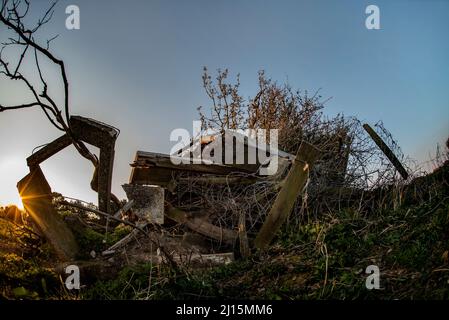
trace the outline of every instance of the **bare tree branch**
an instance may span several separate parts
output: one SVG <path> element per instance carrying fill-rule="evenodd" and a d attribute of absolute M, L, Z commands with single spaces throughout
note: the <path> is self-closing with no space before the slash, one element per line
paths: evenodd
<path fill-rule="evenodd" d="M 40 45 L 35 37 L 36 32 L 44 25 L 48 23 L 52 18 L 57 1 L 53 1 L 34 27 L 26 27 L 23 21 L 30 9 L 30 2 L 27 0 L 1 0 L 0 15 L 0 24 L 3 24 L 13 35 L 8 37 L 7 40 L 2 42 L 3 46 L 0 51 L 0 75 L 4 76 L 13 81 L 18 80 L 24 84 L 31 93 L 35 101 L 10 106 L 0 105 L 0 112 L 38 107 L 42 109 L 43 112 L 52 125 L 68 134 L 78 152 L 92 163 L 97 170 L 99 163 L 98 157 L 91 153 L 85 144 L 73 135 L 70 125 L 69 84 L 64 62 L 51 53 L 50 48 L 50 43 L 59 36 L 57 35 L 47 40 L 45 46 Z M 52 63 L 58 66 L 63 85 L 63 106 L 60 108 L 53 97 L 49 94 L 49 84 L 46 80 L 41 65 L 41 58 L 44 57 Z M 30 52 L 30 47 L 34 55 L 34 62 L 39 76 L 40 84 L 36 85 L 31 82 L 25 75 L 21 73 L 21 66 L 26 57 Z M 13 69 L 10 62 L 2 54 L 5 48 L 13 50 L 18 50 L 20 54 L 18 61 Z"/>
<path fill-rule="evenodd" d="M 35 102 L 30 103 L 26 104 L 25 104 L 13 106 L 4 106 L 0 105 L 0 112 L 3 112 L 9 110 L 14 110 L 28 108 L 32 107 L 39 106 L 39 103 Z"/>
<path fill-rule="evenodd" d="M 2 5 L 0 9 L 0 22 L 13 32 L 17 38 L 9 37 L 7 42 L 3 42 L 3 47 L 0 52 L 0 65 L 4 68 L 0 70 L 0 74 L 7 76 L 11 80 L 20 80 L 24 82 L 35 98 L 36 102 L 23 104 L 28 107 L 35 106 L 41 107 L 48 120 L 58 129 L 66 132 L 72 139 L 75 147 L 81 155 L 92 162 L 96 168 L 98 165 L 98 160 L 96 156 L 91 153 L 87 147 L 72 134 L 70 127 L 69 86 L 65 66 L 63 61 L 55 57 L 49 50 L 50 44 L 57 36 L 52 37 L 46 41 L 46 48 L 38 44 L 33 35 L 44 25 L 51 20 L 57 1 L 54 1 L 38 21 L 35 27 L 31 28 L 27 28 L 23 23 L 23 19 L 27 14 L 31 5 L 28 0 L 23 1 L 17 0 L 2 0 Z M 64 89 L 64 104 L 63 108 L 65 117 L 53 98 L 48 94 L 48 85 L 43 76 L 38 57 L 39 54 L 44 56 L 59 67 Z M 37 94 L 36 90 L 27 78 L 19 72 L 21 64 L 28 51 L 29 47 L 33 48 L 35 62 L 43 90 L 41 94 Z M 2 57 L 1 54 L 4 48 L 15 45 L 20 46 L 25 46 L 17 64 L 14 72 L 10 72 L 9 65 Z M 2 111 L 10 110 L 23 109 L 16 106 L 2 106 Z"/>
<path fill-rule="evenodd" d="M 60 67 L 60 71 L 63 82 L 64 88 L 64 107 L 66 119 L 66 126 L 69 127 L 70 126 L 69 119 L 69 86 L 66 72 L 64 63 L 62 60 L 58 59 L 48 50 L 44 48 L 35 42 L 30 36 L 39 29 L 43 25 L 49 22 L 52 15 L 53 9 L 56 3 L 54 2 L 39 21 L 36 27 L 30 31 L 24 27 L 21 21 L 21 17 L 17 11 L 18 4 L 20 4 L 20 0 L 17 5 L 13 2 L 12 12 L 16 18 L 8 18 L 0 14 L 0 21 L 15 32 L 20 38 L 23 42 L 32 47 L 45 56 L 51 61 L 56 64 Z M 16 21 L 16 25 L 12 22 Z M 31 35 L 27 37 L 26 34 Z"/>

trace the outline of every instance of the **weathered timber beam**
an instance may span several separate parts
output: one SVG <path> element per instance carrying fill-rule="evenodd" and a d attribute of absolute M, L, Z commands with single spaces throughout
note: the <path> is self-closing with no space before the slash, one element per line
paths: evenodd
<path fill-rule="evenodd" d="M 77 138 L 99 148 L 104 147 L 108 147 L 112 141 L 116 140 L 119 134 L 117 129 L 113 127 L 93 119 L 83 117 L 79 116 L 70 116 L 70 125 L 73 132 Z"/>
<path fill-rule="evenodd" d="M 93 177 L 98 181 L 92 181 L 91 186 L 93 190 L 98 192 L 98 203 L 100 211 L 111 213 L 110 207 L 111 195 L 112 181 L 113 165 L 115 153 L 115 143 L 119 133 L 118 130 L 113 127 L 92 119 L 86 118 L 79 116 L 71 116 L 70 121 L 70 125 L 74 135 L 79 139 L 100 149 L 99 165 Z"/>
<path fill-rule="evenodd" d="M 240 248 L 240 253 L 243 258 L 246 258 L 250 256 L 250 250 L 248 238 L 246 228 L 246 218 L 245 213 L 246 212 L 242 211 L 239 214 L 239 220 L 238 233 Z"/>
<path fill-rule="evenodd" d="M 73 234 L 64 222 L 62 218 L 56 211 L 52 202 L 52 194 L 51 189 L 46 179 L 39 166 L 35 165 L 30 173 L 17 183 L 17 187 L 26 211 L 31 217 L 36 224 L 39 230 L 45 237 L 54 249 L 60 259 L 66 261 L 72 260 L 76 257 L 78 250 L 77 244 Z"/>
<path fill-rule="evenodd" d="M 110 214 L 110 209 L 112 178 L 113 165 L 115 153 L 115 142 L 119 134 L 118 130 L 110 126 L 95 120 L 78 116 L 72 116 L 70 119 L 70 125 L 74 136 L 78 139 L 99 148 L 100 150 L 100 157 L 99 166 L 95 170 L 93 181 L 91 183 L 92 189 L 98 193 L 98 201 L 99 209 Z M 27 163 L 31 170 L 38 165 L 66 147 L 73 143 L 69 135 L 65 134 L 39 150 L 31 156 L 27 158 Z"/>
<path fill-rule="evenodd" d="M 236 241 L 238 237 L 238 233 L 235 231 L 221 228 L 212 224 L 208 222 L 203 219 L 195 217 L 189 217 L 189 214 L 186 212 L 174 207 L 166 202 L 165 211 L 165 215 L 172 220 L 178 223 L 184 224 L 190 229 L 198 233 L 221 242 L 225 243 L 232 244 Z"/>
<path fill-rule="evenodd" d="M 115 218 L 121 218 L 121 216 L 127 212 L 127 211 L 131 209 L 134 204 L 134 200 L 131 200 L 127 202 L 122 208 L 117 211 L 114 215 Z"/>
<path fill-rule="evenodd" d="M 295 201 L 301 193 L 308 180 L 310 171 L 314 162 L 320 156 L 320 151 L 310 144 L 303 141 L 299 148 L 295 159 L 289 172 L 286 177 L 271 209 L 254 242 L 255 247 L 259 249 L 263 249 L 270 244 L 277 232 L 290 214 L 294 206 Z"/>
<path fill-rule="evenodd" d="M 255 177 L 244 177 L 222 176 L 202 176 L 200 177 L 195 177 L 195 183 L 206 184 L 206 185 L 210 184 L 217 185 L 228 185 L 233 184 L 246 185 L 255 183 L 258 179 Z M 191 179 L 189 178 L 181 178 L 180 177 L 179 182 L 187 182 Z"/>
<path fill-rule="evenodd" d="M 108 147 L 104 146 L 100 149 L 100 159 L 98 171 L 98 193 L 99 209 L 104 211 L 111 214 L 110 206 L 111 196 L 112 182 L 113 166 L 115 153 L 114 148 L 115 140 Z"/>
<path fill-rule="evenodd" d="M 219 164 L 213 163 L 208 160 L 204 160 L 204 163 L 182 163 L 176 164 L 172 162 L 172 157 L 177 160 L 191 161 L 191 159 L 173 156 L 166 154 L 138 151 L 136 154 L 134 162 L 130 164 L 132 168 L 130 179 L 130 184 L 151 184 L 165 187 L 169 186 L 173 179 L 177 179 L 177 173 L 182 172 L 188 172 L 206 175 L 196 181 L 201 183 L 222 184 L 240 184 L 238 183 L 249 184 L 254 183 L 259 178 L 250 176 L 244 177 L 228 176 L 233 173 L 257 174 L 259 167 L 254 165 L 248 166 L 244 165 L 240 166 L 234 165 Z M 291 160 L 279 157 L 279 168 L 281 169 L 290 163 Z M 278 174 L 266 178 L 277 178 Z M 282 170 L 277 171 L 282 173 Z"/>
<path fill-rule="evenodd" d="M 71 138 L 66 134 L 51 142 L 43 147 L 29 157 L 27 159 L 27 166 L 31 169 L 38 165 L 60 151 L 69 146 L 72 142 Z"/>
<path fill-rule="evenodd" d="M 244 172 L 253 173 L 257 171 L 257 168 L 253 169 L 247 169 L 224 164 L 215 164 L 210 161 L 205 160 L 201 163 L 197 163 L 190 159 L 164 154 L 149 152 L 138 151 L 136 154 L 135 161 L 131 166 L 136 167 L 160 167 L 178 170 L 190 171 L 202 173 L 209 173 L 225 175 L 234 172 Z M 173 163 L 173 160 L 186 161 L 191 160 L 190 163 L 182 163 L 177 164 Z"/>
<path fill-rule="evenodd" d="M 102 253 L 102 255 L 108 255 L 109 253 L 113 253 L 118 249 L 121 247 L 125 246 L 127 244 L 137 237 L 139 230 L 135 229 L 133 229 L 130 233 L 121 239 L 113 245 L 106 250 L 105 249 Z M 148 223 L 145 223 L 141 225 L 141 227 L 145 227 Z"/>
<path fill-rule="evenodd" d="M 187 254 L 179 253 L 178 255 L 174 255 L 173 258 L 177 263 L 183 264 L 201 266 L 213 266 L 226 265 L 236 260 L 233 252 L 226 253 L 204 254 L 199 254 L 191 252 Z"/>
<path fill-rule="evenodd" d="M 408 173 L 399 160 L 393 152 L 385 143 L 377 133 L 367 124 L 363 124 L 363 127 L 365 130 L 370 136 L 376 144 L 395 167 L 405 181 L 408 177 Z"/>

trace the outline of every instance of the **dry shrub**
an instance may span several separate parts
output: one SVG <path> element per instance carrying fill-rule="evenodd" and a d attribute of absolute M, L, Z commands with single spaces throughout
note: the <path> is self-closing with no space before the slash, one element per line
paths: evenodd
<path fill-rule="evenodd" d="M 293 90 L 289 84 L 280 85 L 266 76 L 264 71 L 259 71 L 258 84 L 258 91 L 254 97 L 245 100 L 239 91 L 240 79 L 238 74 L 235 83 L 229 81 L 229 70 L 219 70 L 214 80 L 204 67 L 203 86 L 211 102 L 209 116 L 204 111 L 204 107 L 198 107 L 203 131 L 221 133 L 228 129 L 278 129 L 278 149 L 294 154 L 303 140 L 315 145 L 323 152 L 322 156 L 316 163 L 304 195 L 298 200 L 291 218 L 298 224 L 305 215 L 317 218 L 321 212 L 335 209 L 345 205 L 357 205 L 361 210 L 364 193 L 385 186 L 397 185 L 402 183 L 395 169 L 363 129 L 362 124 L 358 119 L 340 114 L 330 118 L 324 115 L 323 111 L 326 101 L 317 90 L 313 95 L 305 91 Z M 246 185 L 229 183 L 222 185 L 206 184 L 195 176 L 186 173 L 178 183 L 176 197 L 177 205 L 186 210 L 206 212 L 209 217 L 215 224 L 234 229 L 238 226 L 239 216 L 243 213 L 246 217 L 246 225 L 249 232 L 256 232 L 268 212 L 279 189 L 278 181 L 257 176 L 255 183 Z M 380 121 L 373 127 L 401 160 L 405 160 L 397 144 Z M 229 177 L 246 176 L 240 173 Z"/>

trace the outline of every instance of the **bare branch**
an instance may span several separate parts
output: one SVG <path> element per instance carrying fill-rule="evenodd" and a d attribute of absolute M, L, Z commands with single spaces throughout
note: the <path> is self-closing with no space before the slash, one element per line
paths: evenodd
<path fill-rule="evenodd" d="M 14 75 L 16 75 L 20 67 L 24 57 L 29 47 L 28 44 L 23 51 L 21 55 L 18 63 L 15 70 Z"/>
<path fill-rule="evenodd" d="M 0 112 L 3 112 L 9 110 L 14 110 L 28 108 L 32 107 L 39 106 L 39 103 L 37 102 L 33 102 L 31 103 L 25 104 L 13 106 L 4 106 L 0 105 Z"/>
<path fill-rule="evenodd" d="M 69 86 L 65 69 L 64 61 L 58 59 L 46 49 L 41 46 L 31 39 L 31 36 L 26 37 L 26 34 L 31 34 L 37 30 L 41 26 L 49 21 L 52 15 L 52 12 L 56 2 L 54 2 L 47 11 L 42 19 L 39 20 L 37 27 L 32 30 L 26 30 L 20 20 L 19 16 L 20 16 L 17 12 L 17 4 L 14 4 L 11 10 L 16 18 L 12 18 L 5 17 L 2 13 L 0 16 L 0 21 L 15 32 L 20 38 L 24 42 L 28 45 L 32 47 L 45 56 L 51 61 L 59 66 L 64 87 L 64 107 L 66 118 L 67 125 L 69 128 Z M 16 25 L 11 22 L 16 20 Z"/>

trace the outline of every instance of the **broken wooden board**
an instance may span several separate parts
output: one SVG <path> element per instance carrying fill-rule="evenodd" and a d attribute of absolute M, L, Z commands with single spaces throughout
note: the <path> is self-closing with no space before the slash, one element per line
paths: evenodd
<path fill-rule="evenodd" d="M 129 200 L 133 202 L 133 213 L 139 217 L 139 221 L 145 221 L 149 223 L 164 224 L 164 189 L 158 186 L 154 186 L 131 184 L 126 184 L 122 186 Z"/>
<path fill-rule="evenodd" d="M 408 173 L 399 160 L 393 152 L 386 144 L 376 132 L 367 124 L 363 124 L 363 127 L 365 130 L 370 136 L 376 144 L 390 161 L 394 166 L 400 174 L 403 179 L 407 181 L 408 175 Z"/>
<path fill-rule="evenodd" d="M 119 218 L 121 218 L 125 213 L 131 209 L 134 204 L 134 201 L 132 200 L 130 200 L 120 209 L 114 214 L 114 217 L 118 219 Z"/>
<path fill-rule="evenodd" d="M 24 177 L 17 185 L 25 210 L 31 217 L 36 224 L 39 230 L 45 237 L 55 250 L 60 259 L 66 261 L 70 261 L 74 259 L 78 252 L 78 246 L 71 230 L 67 227 L 62 218 L 56 211 L 52 203 L 52 194 L 51 189 L 43 173 L 38 165 L 35 165 L 31 173 Z"/>
<path fill-rule="evenodd" d="M 298 150 L 296 157 L 290 170 L 282 185 L 282 187 L 278 194 L 272 207 L 254 242 L 256 248 L 262 249 L 269 245 L 282 225 L 286 220 L 292 211 L 295 201 L 301 193 L 308 180 L 310 171 L 313 164 L 320 154 L 319 150 L 310 144 L 303 141 Z"/>
<path fill-rule="evenodd" d="M 127 235 L 110 247 L 106 250 L 102 252 L 102 255 L 107 255 L 115 253 L 115 251 L 124 246 L 133 240 L 137 237 L 139 233 L 139 229 L 134 229 Z M 147 224 L 145 223 L 141 225 L 138 227 L 144 228 Z"/>
<path fill-rule="evenodd" d="M 195 183 L 207 185 L 249 185 L 255 183 L 259 179 L 253 176 L 245 177 L 224 176 L 206 175 L 195 177 Z M 182 183 L 183 182 L 188 182 L 192 178 L 180 178 L 178 181 Z"/>
<path fill-rule="evenodd" d="M 294 156 L 280 150 L 266 142 L 268 138 L 253 130 L 244 131 L 240 130 L 226 129 L 222 132 L 216 132 L 210 135 L 202 135 L 192 140 L 190 144 L 172 154 L 185 158 L 208 160 L 217 163 L 228 165 L 250 171 L 257 171 L 263 163 L 265 163 L 273 156 L 280 158 L 293 158 Z"/>
<path fill-rule="evenodd" d="M 166 154 L 138 151 L 136 154 L 135 161 L 130 165 L 133 167 L 130 179 L 130 184 L 142 184 L 167 186 L 176 175 L 179 172 L 191 172 L 204 174 L 227 175 L 236 172 L 255 173 L 258 168 L 245 169 L 238 167 L 227 165 L 209 163 L 182 163 L 176 164 L 171 161 L 176 158 L 181 161 L 190 161 L 191 159 L 172 156 Z"/>
<path fill-rule="evenodd" d="M 74 138 L 88 143 L 100 149 L 100 155 L 99 164 L 94 173 L 93 179 L 91 183 L 91 188 L 98 193 L 98 199 L 99 209 L 110 214 L 111 189 L 115 142 L 120 132 L 115 128 L 95 120 L 78 116 L 70 116 L 70 128 Z M 37 166 L 44 161 L 73 143 L 72 138 L 67 134 L 65 134 L 45 146 L 26 159 L 31 172 Z"/>
<path fill-rule="evenodd" d="M 246 228 L 246 218 L 244 212 L 245 211 L 241 211 L 239 217 L 239 224 L 238 233 L 240 248 L 240 253 L 243 258 L 246 258 L 250 256 L 250 251 L 248 238 Z"/>
<path fill-rule="evenodd" d="M 36 166 L 43 162 L 55 154 L 72 144 L 72 139 L 66 134 L 49 143 L 42 148 L 37 151 L 27 158 L 27 164 L 31 171 Z"/>
<path fill-rule="evenodd" d="M 165 215 L 176 222 L 184 224 L 190 229 L 198 233 L 221 242 L 229 244 L 234 244 L 238 237 L 238 233 L 236 231 L 227 229 L 221 228 L 212 224 L 201 218 L 195 217 L 189 217 L 188 213 L 174 207 L 166 202 L 165 211 Z"/>
<path fill-rule="evenodd" d="M 110 214 L 110 208 L 113 166 L 115 153 L 115 143 L 119 134 L 119 130 L 111 126 L 96 120 L 79 116 L 70 116 L 70 126 L 75 136 L 79 139 L 99 148 L 100 150 L 99 165 L 97 175 L 97 185 L 91 183 L 92 189 L 98 192 L 98 204 L 99 210 Z"/>
<path fill-rule="evenodd" d="M 230 253 L 203 254 L 198 254 L 192 253 L 187 255 L 185 254 L 174 254 L 173 257 L 174 261 L 180 264 L 194 266 L 205 266 L 209 267 L 222 265 L 226 265 L 233 262 L 235 260 L 234 253 L 230 252 Z"/>

